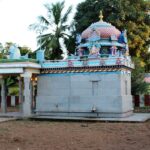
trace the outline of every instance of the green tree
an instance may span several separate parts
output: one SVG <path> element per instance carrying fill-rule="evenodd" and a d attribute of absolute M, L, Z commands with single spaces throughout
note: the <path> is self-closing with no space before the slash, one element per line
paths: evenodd
<path fill-rule="evenodd" d="M 90 24 L 99 20 L 98 15 L 99 17 L 99 11 L 103 9 L 104 20 L 111 23 L 119 29 L 122 30 L 127 29 L 128 33 L 128 39 L 131 57 L 132 56 L 140 57 L 144 62 L 147 56 L 149 45 L 150 47 L 150 16 L 148 12 L 150 7 L 150 1 L 140 0 L 86 0 L 86 1 L 79 4 L 77 8 L 77 12 L 75 16 L 76 28 L 76 33 L 80 33 L 87 28 Z"/>
<path fill-rule="evenodd" d="M 47 16 L 38 16 L 38 23 L 31 24 L 29 27 L 31 29 L 35 30 L 36 32 L 40 30 L 40 32 L 42 32 L 46 33 L 39 36 L 38 37 L 38 44 L 42 47 L 40 48 L 45 49 L 45 53 L 47 58 L 50 59 L 58 59 L 62 58 L 62 52 L 63 54 L 62 46 L 60 41 L 62 40 L 63 41 L 69 38 L 69 34 L 65 31 L 68 31 L 69 27 L 67 24 L 67 22 L 70 12 L 71 14 L 72 7 L 70 6 L 64 14 L 63 10 L 64 12 L 64 5 L 65 5 L 64 1 L 62 2 L 58 2 L 54 4 L 46 4 L 44 5 L 47 11 Z"/>
<path fill-rule="evenodd" d="M 74 54 L 76 46 L 75 39 L 76 41 L 76 33 L 75 26 L 74 22 L 73 22 L 70 27 L 69 30 L 71 34 L 70 36 L 69 34 L 69 39 L 67 36 L 67 39 L 66 37 L 64 41 L 67 49 L 68 51 L 69 56 L 70 54 Z"/>
<path fill-rule="evenodd" d="M 35 53 L 32 52 L 31 48 L 30 48 L 26 46 L 21 46 L 17 47 L 20 49 L 20 52 L 22 56 L 27 55 L 28 55 L 29 58 L 31 58 L 35 59 L 36 55 L 35 57 Z"/>
<path fill-rule="evenodd" d="M 146 56 L 145 58 L 146 66 L 145 68 L 147 68 L 145 70 L 147 71 L 145 72 L 150 72 L 150 51 Z"/>
<path fill-rule="evenodd" d="M 6 42 L 4 46 L 2 45 L 4 44 L 0 43 L 0 59 L 6 59 L 8 54 L 9 47 L 12 46 L 10 45 L 14 43 L 11 42 Z"/>
<path fill-rule="evenodd" d="M 5 78 L 5 82 L 7 90 L 7 94 L 10 95 L 18 95 L 19 91 L 18 82 L 17 76 L 6 76 Z"/>
<path fill-rule="evenodd" d="M 135 68 L 132 72 L 131 83 L 132 81 L 132 88 L 131 92 L 132 90 L 132 95 L 146 94 L 149 93 L 149 84 L 144 81 L 145 74 L 145 70 L 143 64 L 139 58 L 133 58 L 134 64 L 135 64 Z"/>
<path fill-rule="evenodd" d="M 2 59 L 3 58 L 4 48 L 1 42 L 0 45 L 0 59 Z"/>
<path fill-rule="evenodd" d="M 31 48 L 30 48 L 26 46 L 20 46 L 18 47 L 20 50 L 21 55 L 26 55 L 28 52 L 28 54 L 32 53 L 32 52 Z"/>

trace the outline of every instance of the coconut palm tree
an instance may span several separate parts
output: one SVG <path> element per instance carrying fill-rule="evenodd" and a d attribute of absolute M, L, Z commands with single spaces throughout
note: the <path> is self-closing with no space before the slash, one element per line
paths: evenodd
<path fill-rule="evenodd" d="M 65 39 L 69 38 L 69 36 L 66 31 L 69 30 L 69 26 L 67 25 L 68 17 L 71 12 L 72 8 L 72 6 L 69 7 L 65 13 L 64 12 L 64 6 L 65 2 L 64 1 L 62 2 L 58 2 L 54 4 L 46 4 L 44 5 L 47 11 L 47 16 L 38 16 L 38 23 L 31 24 L 29 27 L 31 29 L 35 30 L 36 32 L 39 31 L 44 34 L 39 35 L 37 38 L 39 46 L 39 48 L 44 49 L 45 49 L 45 53 L 47 58 L 50 59 L 58 59 L 62 58 L 62 54 L 63 52 L 62 47 L 62 43 L 63 43 Z"/>

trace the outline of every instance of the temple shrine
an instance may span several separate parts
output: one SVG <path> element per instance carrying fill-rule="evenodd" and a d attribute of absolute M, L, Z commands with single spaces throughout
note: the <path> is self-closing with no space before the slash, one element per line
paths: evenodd
<path fill-rule="evenodd" d="M 3 77 L 7 75 L 17 75 L 19 80 L 19 86 L 20 88 L 19 97 L 22 115 L 25 117 L 37 116 L 62 117 L 92 117 L 97 118 L 104 117 L 124 117 L 132 115 L 133 108 L 131 90 L 131 72 L 134 66 L 129 55 L 128 45 L 126 31 L 120 31 L 114 26 L 104 21 L 102 14 L 100 11 L 99 21 L 91 24 L 88 28 L 83 31 L 82 34 L 77 36 L 77 42 L 76 40 L 77 47 L 74 54 L 63 60 L 45 60 L 44 55 L 44 51 L 42 50 L 37 51 L 36 60 L 32 60 L 28 58 L 17 55 L 17 59 L 12 57 L 5 60 L 1 60 L 0 65 L 1 89 L 1 106 L 4 114 L 6 113 L 5 86 Z M 33 92 L 35 83 L 37 84 L 37 92 Z M 34 101 L 34 107 L 32 106 Z"/>

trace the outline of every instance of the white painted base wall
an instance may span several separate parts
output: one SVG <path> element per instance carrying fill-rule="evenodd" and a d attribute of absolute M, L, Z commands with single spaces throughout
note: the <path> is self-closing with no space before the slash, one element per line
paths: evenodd
<path fill-rule="evenodd" d="M 98 117 L 123 117 L 128 116 L 132 114 L 133 108 L 131 92 L 131 80 L 130 74 L 122 74 L 121 72 L 111 73 L 99 72 L 101 73 L 89 73 L 83 74 L 79 73 L 73 74 L 60 74 L 40 76 L 38 78 L 38 85 L 36 105 L 36 110 L 37 114 L 42 115 L 70 116 Z"/>

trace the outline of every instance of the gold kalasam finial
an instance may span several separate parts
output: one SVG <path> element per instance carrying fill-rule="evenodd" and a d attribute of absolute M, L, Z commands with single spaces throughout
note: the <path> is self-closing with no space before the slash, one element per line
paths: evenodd
<path fill-rule="evenodd" d="M 100 16 L 99 14 L 100 21 L 103 21 L 103 14 L 101 10 L 100 12 Z"/>

